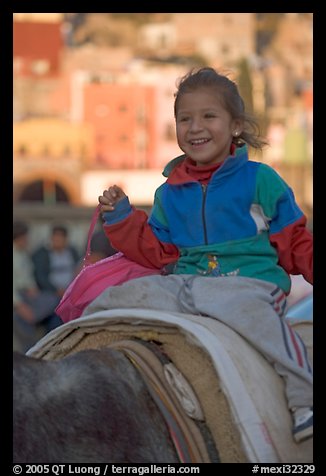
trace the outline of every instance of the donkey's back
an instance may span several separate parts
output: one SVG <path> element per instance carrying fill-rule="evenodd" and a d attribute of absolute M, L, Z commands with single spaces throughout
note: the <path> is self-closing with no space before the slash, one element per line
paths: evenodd
<path fill-rule="evenodd" d="M 102 463 L 127 463 L 178 462 L 177 458 L 165 424 L 159 412 L 138 372 L 123 354 L 113 349 L 92 349 L 78 352 L 59 360 L 47 361 L 30 357 L 14 352 L 13 367 L 14 374 L 13 391 L 14 419 L 13 424 L 14 442 L 13 440 L 14 463 Z"/>

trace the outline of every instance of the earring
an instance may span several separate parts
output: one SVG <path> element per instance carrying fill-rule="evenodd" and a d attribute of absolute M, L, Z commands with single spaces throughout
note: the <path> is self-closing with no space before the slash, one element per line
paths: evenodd
<path fill-rule="evenodd" d="M 234 133 L 234 137 L 235 135 L 237 137 L 239 134 L 238 130 L 237 132 L 236 130 Z"/>

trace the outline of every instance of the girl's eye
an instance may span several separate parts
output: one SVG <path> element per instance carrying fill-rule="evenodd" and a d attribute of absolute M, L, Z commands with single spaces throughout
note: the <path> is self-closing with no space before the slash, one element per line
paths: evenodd
<path fill-rule="evenodd" d="M 183 116 L 185 117 L 180 117 L 179 120 L 179 122 L 184 122 L 190 119 L 188 118 L 190 117 Z"/>
<path fill-rule="evenodd" d="M 216 116 L 216 115 L 212 113 L 208 113 L 204 116 L 207 118 L 215 118 Z"/>

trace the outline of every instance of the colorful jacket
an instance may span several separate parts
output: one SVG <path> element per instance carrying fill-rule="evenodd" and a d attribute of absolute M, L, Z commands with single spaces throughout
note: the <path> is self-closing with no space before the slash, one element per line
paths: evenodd
<path fill-rule="evenodd" d="M 149 220 L 145 213 L 130 206 L 128 199 L 118 202 L 115 211 L 103 214 L 106 221 L 104 228 L 113 246 L 123 252 L 130 258 L 144 265 L 159 268 L 172 261 L 177 260 L 173 272 L 177 274 L 197 274 L 214 277 L 237 275 L 260 279 L 275 283 L 288 294 L 290 287 L 289 274 L 303 274 L 308 281 L 312 283 L 312 236 L 305 226 L 306 218 L 296 203 L 292 191 L 280 176 L 269 165 L 248 160 L 247 146 L 236 148 L 234 155 L 230 155 L 218 170 L 214 172 L 208 184 L 202 185 L 186 173 L 184 165 L 185 156 L 180 156 L 169 163 L 162 174 L 168 178 L 156 191 L 153 208 Z"/>

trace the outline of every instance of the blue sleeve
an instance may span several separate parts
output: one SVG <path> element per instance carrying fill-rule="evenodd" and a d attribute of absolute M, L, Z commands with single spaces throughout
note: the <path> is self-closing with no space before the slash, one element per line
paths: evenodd
<path fill-rule="evenodd" d="M 128 197 L 126 196 L 121 200 L 117 202 L 113 211 L 108 212 L 104 212 L 102 215 L 106 225 L 111 225 L 123 220 L 132 212 L 132 208 L 129 201 Z"/>

